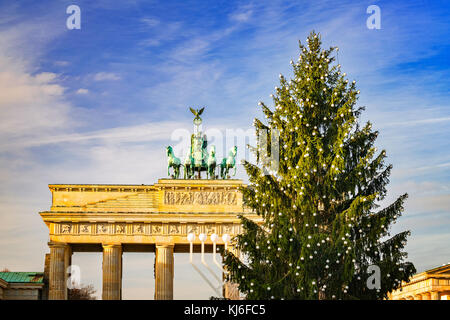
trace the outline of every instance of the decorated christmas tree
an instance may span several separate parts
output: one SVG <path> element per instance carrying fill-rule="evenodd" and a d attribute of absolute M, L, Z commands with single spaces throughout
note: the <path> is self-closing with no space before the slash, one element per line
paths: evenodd
<path fill-rule="evenodd" d="M 280 84 L 272 95 L 274 107 L 259 103 L 266 117 L 265 121 L 253 120 L 259 145 L 250 148 L 256 155 L 257 163 L 243 162 L 249 178 L 249 185 L 242 190 L 245 204 L 264 219 L 262 225 L 241 216 L 243 231 L 234 241 L 235 249 L 241 252 L 242 260 L 230 252 L 224 254 L 224 263 L 228 271 L 227 280 L 238 284 L 240 291 L 249 299 L 381 299 L 416 272 L 414 266 L 405 260 L 407 256 L 404 249 L 409 231 L 390 236 L 390 226 L 400 217 L 407 194 L 402 195 L 393 203 L 381 209 L 379 203 L 384 199 L 392 166 L 385 164 L 386 150 L 378 151 L 374 145 L 378 132 L 372 130 L 370 122 L 362 126 L 357 122 L 364 108 L 356 106 L 359 92 L 356 88 L 355 81 L 349 82 L 340 65 L 335 63 L 337 48 L 322 49 L 320 36 L 313 31 L 308 37 L 306 46 L 300 43 L 300 56 L 297 62 L 290 61 L 293 67 L 293 77 L 290 81 L 280 74 Z M 274 150 L 278 150 L 279 162 L 274 161 Z M 268 132 L 269 139 L 261 139 Z"/>

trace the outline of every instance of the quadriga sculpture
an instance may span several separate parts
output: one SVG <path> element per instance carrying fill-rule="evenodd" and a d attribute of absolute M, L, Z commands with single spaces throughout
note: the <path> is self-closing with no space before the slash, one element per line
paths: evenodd
<path fill-rule="evenodd" d="M 208 158 L 207 163 L 207 169 L 208 167 L 207 174 L 207 178 L 210 179 L 215 179 L 216 177 L 215 173 L 216 165 L 216 151 L 215 146 L 211 146 L 211 149 L 210 149 Z"/>
<path fill-rule="evenodd" d="M 190 179 L 193 177 L 194 173 L 194 161 L 191 155 L 191 150 L 188 150 L 185 160 L 183 164 L 184 170 L 184 179 Z"/>
<path fill-rule="evenodd" d="M 207 151 L 208 143 L 206 135 L 202 133 L 201 126 L 202 120 L 200 116 L 203 112 L 205 108 L 197 109 L 190 108 L 191 112 L 196 116 L 193 121 L 194 125 L 194 132 L 191 136 L 191 144 L 183 163 L 182 165 L 180 159 L 175 156 L 171 146 L 167 146 L 168 166 L 168 175 L 175 179 L 178 179 L 180 174 L 180 167 L 184 167 L 184 179 L 189 179 L 194 178 L 201 179 L 201 172 L 206 171 L 207 179 L 216 179 L 216 171 L 217 165 L 216 154 L 216 150 L 215 146 L 211 146 L 209 152 Z M 235 146 L 230 149 L 228 156 L 219 164 L 220 168 L 220 176 L 223 180 L 229 178 L 229 170 L 234 168 L 233 177 L 236 173 L 236 163 L 235 159 L 237 152 L 237 147 Z M 170 168 L 173 168 L 173 175 L 170 174 Z"/>
<path fill-rule="evenodd" d="M 170 168 L 174 169 L 173 170 L 172 178 L 177 179 L 179 178 L 181 163 L 180 159 L 175 156 L 173 150 L 171 146 L 169 146 L 166 148 L 168 160 L 168 169 L 167 167 L 168 172 L 168 176 L 172 176 L 170 174 Z"/>
<path fill-rule="evenodd" d="M 237 153 L 237 147 L 235 146 L 231 148 L 229 152 L 228 157 L 223 159 L 221 164 L 220 165 L 220 175 L 222 179 L 227 179 L 228 177 L 229 170 L 234 168 L 234 171 L 233 176 L 235 176 L 236 172 L 236 162 L 235 158 Z"/>

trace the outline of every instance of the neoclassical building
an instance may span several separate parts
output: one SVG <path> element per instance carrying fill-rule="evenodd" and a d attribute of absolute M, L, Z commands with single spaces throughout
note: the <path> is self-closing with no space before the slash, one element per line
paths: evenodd
<path fill-rule="evenodd" d="M 447 265 L 440 266 L 415 275 L 411 278 L 409 282 L 403 282 L 401 287 L 390 294 L 388 299 L 395 300 L 450 300 L 450 264 L 445 264 Z"/>
<path fill-rule="evenodd" d="M 0 272 L 0 300 L 38 300 L 45 299 L 46 289 L 44 282 L 44 273 L 40 272 L 11 272 Z"/>
<path fill-rule="evenodd" d="M 194 115 L 194 133 L 191 137 L 191 146 L 184 164 L 176 157 L 171 146 L 166 147 L 168 166 L 167 170 L 172 169 L 172 179 L 161 179 L 153 185 L 49 185 L 52 196 L 52 204 L 50 210 L 39 213 L 49 230 L 49 240 L 50 253 L 48 257 L 49 290 L 48 299 L 67 299 L 68 268 L 71 264 L 71 257 L 74 252 L 95 251 L 103 253 L 103 275 L 102 298 L 106 300 L 122 299 L 122 252 L 155 252 L 155 300 L 173 300 L 174 252 L 189 252 L 192 260 L 193 253 L 201 251 L 203 264 L 204 251 L 216 253 L 217 246 L 223 246 L 227 250 L 232 250 L 232 246 L 228 246 L 230 239 L 241 232 L 239 215 L 244 215 L 253 220 L 262 222 L 261 218 L 247 210 L 244 206 L 240 188 L 245 187 L 242 180 L 230 179 L 229 169 L 236 169 L 236 147 L 231 149 L 229 155 L 216 165 L 215 150 L 214 145 L 207 151 L 208 141 L 201 128 L 202 120 L 200 116 L 205 109 L 196 110 L 189 108 Z M 223 287 L 223 297 L 235 299 L 239 298 L 238 286 L 227 282 Z M 207 179 L 201 179 L 201 171 L 207 171 Z M 227 273 L 215 259 L 215 264 L 222 272 Z M 181 168 L 184 168 L 184 179 L 179 179 Z M 217 277 L 218 282 L 223 285 L 222 279 Z M 220 174 L 216 176 L 217 168 Z"/>
<path fill-rule="evenodd" d="M 241 227 L 238 215 L 243 214 L 256 221 L 262 219 L 244 207 L 242 195 L 238 188 L 245 186 L 241 180 L 203 179 L 160 179 L 155 185 L 48 185 L 52 195 L 52 204 L 50 210 L 39 213 L 49 230 L 49 299 L 67 299 L 67 269 L 71 264 L 72 254 L 76 252 L 103 252 L 103 273 L 102 299 L 122 299 L 122 252 L 155 252 L 155 299 L 168 300 L 173 299 L 174 252 L 200 252 L 201 247 L 207 252 L 212 252 L 212 248 L 226 245 L 222 239 L 232 237 L 240 233 Z M 233 299 L 239 298 L 239 293 L 234 284 L 226 283 L 224 287 L 224 296 Z M 188 239 L 188 234 L 194 234 L 193 238 Z M 153 273 L 149 269 L 149 277 Z"/>
<path fill-rule="evenodd" d="M 203 242 L 204 252 L 212 252 L 213 245 L 224 246 L 222 236 L 226 234 L 232 237 L 240 233 L 241 227 L 238 215 L 243 214 L 252 219 L 262 222 L 261 218 L 243 206 L 242 195 L 238 188 L 245 186 L 241 180 L 208 180 L 160 179 L 155 185 L 48 185 L 52 195 L 52 204 L 50 210 L 39 213 L 49 230 L 49 243 L 50 253 L 46 258 L 48 277 L 48 299 L 67 299 L 67 269 L 71 264 L 72 254 L 78 252 L 103 252 L 103 274 L 102 299 L 122 299 L 122 252 L 155 252 L 155 299 L 173 299 L 174 253 L 179 252 L 189 253 L 191 244 L 194 252 L 199 253 Z M 390 300 L 450 300 L 450 263 L 415 275 L 406 283 L 389 295 Z M 223 289 L 224 298 L 239 299 L 239 293 L 235 285 L 226 282 Z M 41 282 L 29 284 L 18 284 L 21 288 L 42 286 Z M 8 284 L 0 279 L 0 285 L 4 296 Z M 213 233 L 218 239 L 214 245 L 211 237 Z M 195 238 L 190 242 L 187 234 L 194 234 Z M 200 235 L 207 236 L 202 242 Z"/>

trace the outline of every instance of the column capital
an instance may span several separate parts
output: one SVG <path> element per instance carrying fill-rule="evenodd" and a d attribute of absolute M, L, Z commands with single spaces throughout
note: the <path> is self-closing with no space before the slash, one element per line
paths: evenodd
<path fill-rule="evenodd" d="M 56 242 L 50 241 L 49 243 L 48 241 L 48 246 L 51 247 L 57 247 L 66 248 L 70 246 L 69 244 L 61 242 Z"/>
<path fill-rule="evenodd" d="M 438 291 L 431 291 L 431 300 L 440 300 L 440 292 Z"/>
<path fill-rule="evenodd" d="M 157 248 L 172 248 L 174 247 L 174 243 L 156 243 L 155 246 Z"/>
<path fill-rule="evenodd" d="M 102 246 L 103 248 L 107 247 L 118 248 L 122 248 L 122 244 L 120 243 L 102 243 Z"/>

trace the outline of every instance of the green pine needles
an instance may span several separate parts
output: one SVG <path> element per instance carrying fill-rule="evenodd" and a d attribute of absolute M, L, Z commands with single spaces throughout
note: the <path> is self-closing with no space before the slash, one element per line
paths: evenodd
<path fill-rule="evenodd" d="M 403 251 L 409 231 L 390 236 L 389 227 L 401 214 L 407 194 L 400 196 L 394 203 L 383 209 L 379 209 L 378 202 L 384 198 L 392 166 L 384 163 L 386 151 L 378 152 L 374 145 L 378 132 L 372 130 L 370 122 L 362 127 L 357 122 L 363 107 L 356 107 L 358 92 L 354 82 L 348 81 L 340 66 L 334 64 L 336 48 L 322 49 L 319 35 L 312 31 L 307 40 L 307 46 L 300 44 L 301 53 L 297 63 L 292 62 L 294 78 L 289 81 L 280 74 L 280 84 L 273 96 L 274 110 L 261 103 L 262 110 L 266 116 L 266 124 L 255 118 L 254 125 L 258 136 L 265 130 L 272 133 L 279 131 L 279 166 L 276 171 L 265 167 L 263 158 L 271 151 L 271 141 L 250 148 L 257 156 L 258 164 L 243 162 L 251 183 L 243 191 L 245 204 L 265 220 L 261 226 L 242 216 L 243 233 L 234 239 L 234 245 L 245 257 L 243 262 L 230 253 L 224 253 L 224 264 L 229 271 L 227 279 L 238 284 L 240 290 L 249 299 L 382 299 L 387 297 L 387 293 L 397 288 L 415 272 L 413 264 L 405 261 L 407 254 Z M 373 265 L 379 267 L 379 274 L 367 269 Z"/>

